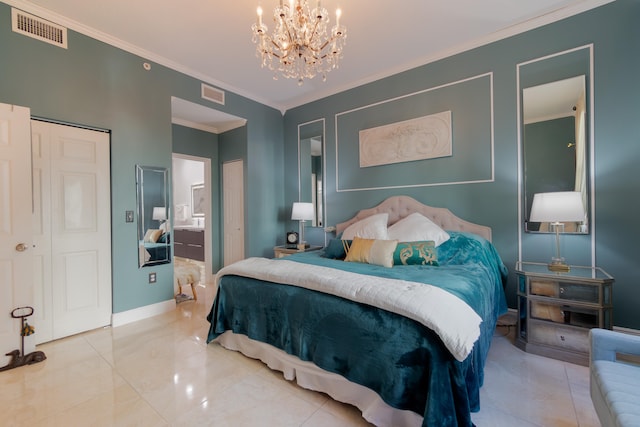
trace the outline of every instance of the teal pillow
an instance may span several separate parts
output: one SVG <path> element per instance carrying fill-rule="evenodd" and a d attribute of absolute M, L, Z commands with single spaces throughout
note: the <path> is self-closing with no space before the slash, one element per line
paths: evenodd
<path fill-rule="evenodd" d="M 344 259 L 349 249 L 352 242 L 351 240 L 342 240 L 337 238 L 329 241 L 328 245 L 325 248 L 325 257 L 335 259 Z"/>
<path fill-rule="evenodd" d="M 437 250 L 434 241 L 418 241 L 414 242 L 399 242 L 394 253 L 394 265 L 427 265 L 438 266 Z"/>

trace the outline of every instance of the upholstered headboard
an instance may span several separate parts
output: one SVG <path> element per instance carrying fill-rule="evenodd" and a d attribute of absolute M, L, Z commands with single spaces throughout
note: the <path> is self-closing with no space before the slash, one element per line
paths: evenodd
<path fill-rule="evenodd" d="M 473 233 L 481 236 L 490 241 L 491 241 L 491 228 L 466 221 L 456 216 L 446 208 L 438 208 L 425 205 L 410 197 L 406 196 L 394 196 L 385 200 L 377 206 L 367 209 L 360 210 L 354 217 L 346 221 L 336 225 L 336 232 L 339 234 L 350 225 L 362 219 L 378 213 L 388 213 L 389 217 L 387 225 L 391 225 L 414 212 L 420 213 L 431 220 L 443 229 L 453 231 L 463 231 Z"/>

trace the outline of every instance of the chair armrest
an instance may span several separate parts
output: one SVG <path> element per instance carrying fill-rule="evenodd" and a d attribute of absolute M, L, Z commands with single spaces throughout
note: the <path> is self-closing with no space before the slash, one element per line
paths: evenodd
<path fill-rule="evenodd" d="M 621 353 L 633 355 L 640 355 L 640 336 L 637 336 L 609 330 L 596 328 L 589 331 L 591 352 L 590 357 L 591 361 L 600 360 L 616 361 L 616 353 Z"/>

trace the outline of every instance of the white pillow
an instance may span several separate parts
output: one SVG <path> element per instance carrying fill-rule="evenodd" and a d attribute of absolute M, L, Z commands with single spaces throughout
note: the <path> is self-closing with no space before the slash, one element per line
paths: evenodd
<path fill-rule="evenodd" d="M 432 221 L 421 214 L 416 212 L 411 214 L 397 222 L 388 228 L 388 239 L 393 240 L 397 240 L 401 242 L 426 241 L 433 240 L 436 247 L 448 240 L 450 237 L 448 233 L 443 230 Z"/>
<path fill-rule="evenodd" d="M 361 220 L 347 227 L 344 231 L 341 238 L 343 240 L 353 240 L 354 237 L 358 237 L 368 239 L 387 240 L 387 231 L 388 213 L 384 213 L 380 214 L 376 214 Z"/>

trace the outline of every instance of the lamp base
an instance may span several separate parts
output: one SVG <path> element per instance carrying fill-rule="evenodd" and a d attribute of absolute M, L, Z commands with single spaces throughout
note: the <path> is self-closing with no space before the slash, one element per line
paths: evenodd
<path fill-rule="evenodd" d="M 565 263 L 564 258 L 553 258 L 551 262 L 551 263 L 548 264 L 548 268 L 550 271 L 557 272 L 565 272 L 565 273 L 570 271 L 570 266 Z"/>

